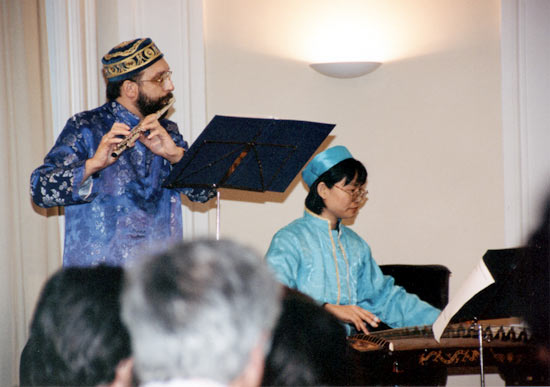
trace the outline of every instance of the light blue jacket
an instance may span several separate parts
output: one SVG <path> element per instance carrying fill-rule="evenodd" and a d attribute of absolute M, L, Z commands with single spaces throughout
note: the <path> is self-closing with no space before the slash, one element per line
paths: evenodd
<path fill-rule="evenodd" d="M 369 245 L 351 229 L 340 223 L 339 230 L 331 230 L 329 221 L 313 213 L 306 209 L 303 217 L 294 221 L 277 232 L 273 238 L 266 256 L 267 261 L 279 280 L 286 285 L 304 292 L 319 302 L 344 305 L 357 305 L 373 313 L 392 328 L 432 324 L 439 314 L 440 310 L 421 300 L 415 295 L 406 292 L 402 287 L 395 285 L 393 277 L 384 275 L 372 257 Z"/>

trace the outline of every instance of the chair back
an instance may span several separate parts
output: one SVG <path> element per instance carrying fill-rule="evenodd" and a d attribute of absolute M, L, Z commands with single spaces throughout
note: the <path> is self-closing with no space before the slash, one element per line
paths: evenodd
<path fill-rule="evenodd" d="M 403 287 L 407 292 L 416 294 L 421 299 L 442 310 L 447 305 L 449 297 L 449 285 L 450 271 L 446 266 L 440 265 L 420 265 L 398 264 L 379 265 L 385 275 L 391 275 L 395 280 L 395 284 Z"/>

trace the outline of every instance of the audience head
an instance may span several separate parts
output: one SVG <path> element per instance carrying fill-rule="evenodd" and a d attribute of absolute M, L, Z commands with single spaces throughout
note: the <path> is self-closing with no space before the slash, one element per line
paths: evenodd
<path fill-rule="evenodd" d="M 525 292 L 525 311 L 524 316 L 532 331 L 534 341 L 539 345 L 542 350 L 540 354 L 542 362 L 546 368 L 547 375 L 550 379 L 550 260 L 550 195 L 548 195 L 545 204 L 544 210 L 538 226 L 530 237 L 526 251 L 527 255 L 522 269 L 527 271 L 520 274 L 525 278 L 525 288 L 521 289 Z M 533 306 L 534 301 L 538 307 Z"/>
<path fill-rule="evenodd" d="M 261 380 L 265 355 L 273 327 L 279 314 L 281 289 L 261 257 L 244 247 L 229 241 L 203 241 L 176 244 L 165 251 L 135 263 L 128 270 L 122 298 L 123 321 L 127 324 L 132 338 L 135 372 L 139 381 L 143 383 L 182 379 L 206 379 L 225 384 L 258 385 Z"/>
<path fill-rule="evenodd" d="M 337 319 L 306 295 L 295 290 L 287 289 L 283 302 L 282 312 L 273 334 L 272 346 L 266 362 L 262 385 L 269 386 L 301 386 L 342 385 L 346 384 L 345 376 L 347 375 L 346 368 L 348 364 L 346 360 L 346 331 Z"/>
<path fill-rule="evenodd" d="M 336 184 L 345 178 L 345 185 L 349 184 L 355 178 L 358 185 L 363 185 L 366 181 L 368 175 L 365 167 L 361 162 L 353 158 L 351 154 L 347 148 L 343 146 L 335 146 L 324 151 L 315 156 L 302 172 L 302 177 L 310 189 L 305 201 L 306 207 L 315 214 L 321 214 L 325 206 L 324 201 L 318 193 L 317 187 L 320 183 L 324 183 L 328 188 L 332 188 Z"/>
<path fill-rule="evenodd" d="M 31 323 L 29 339 L 21 357 L 20 374 L 21 385 L 49 386 L 71 386 L 107 384 L 114 381 L 117 367 L 125 359 L 129 358 L 131 349 L 129 335 L 120 318 L 120 305 L 119 301 L 123 272 L 121 268 L 102 266 L 90 268 L 63 268 L 49 279 L 42 290 Z"/>

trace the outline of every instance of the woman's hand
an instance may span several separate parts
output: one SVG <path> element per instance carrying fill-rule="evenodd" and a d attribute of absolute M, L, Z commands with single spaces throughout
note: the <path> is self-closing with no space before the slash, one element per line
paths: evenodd
<path fill-rule="evenodd" d="M 323 307 L 340 320 L 344 322 L 353 324 L 358 331 L 368 334 L 367 323 L 373 327 L 377 327 L 380 319 L 372 313 L 356 305 L 336 305 L 327 303 Z"/>

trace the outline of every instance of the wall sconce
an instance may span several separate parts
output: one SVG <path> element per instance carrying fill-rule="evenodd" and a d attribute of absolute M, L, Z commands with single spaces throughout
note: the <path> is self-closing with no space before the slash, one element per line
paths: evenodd
<path fill-rule="evenodd" d="M 309 66 L 318 72 L 324 75 L 337 78 L 355 78 L 369 73 L 381 66 L 382 62 L 328 62 L 324 63 L 313 63 Z"/>

